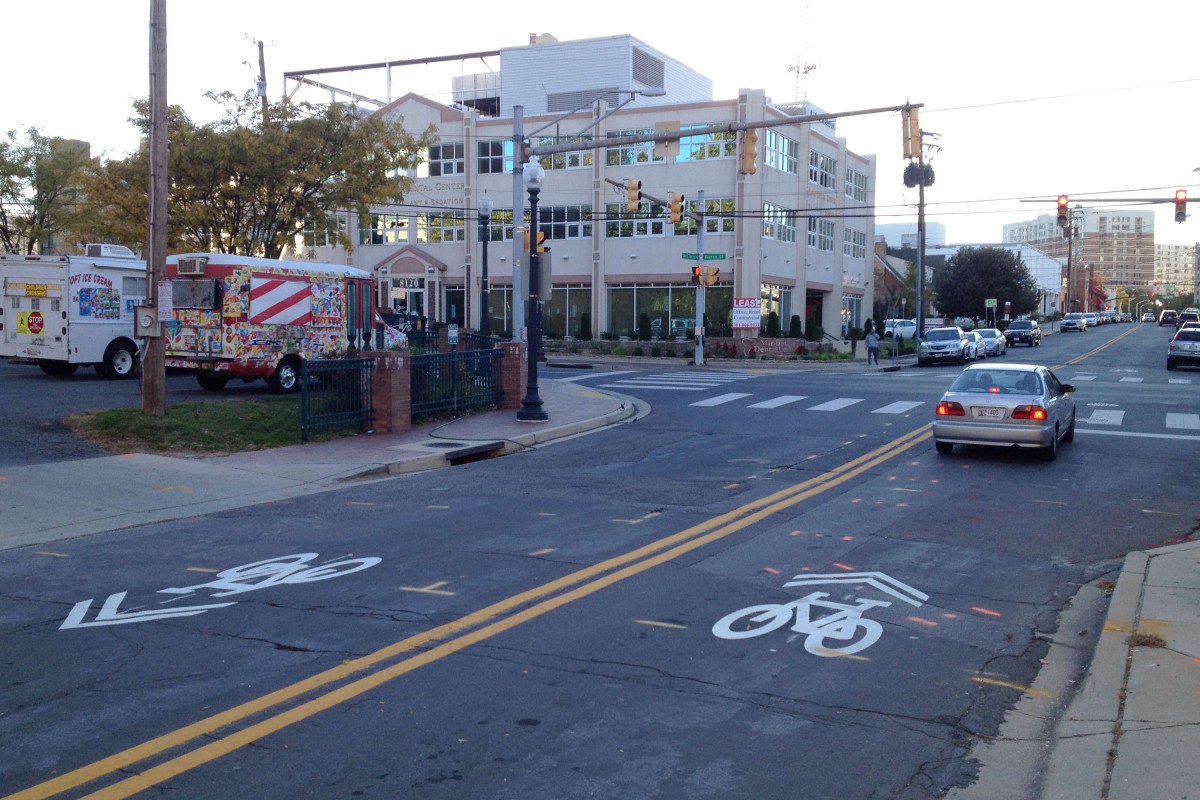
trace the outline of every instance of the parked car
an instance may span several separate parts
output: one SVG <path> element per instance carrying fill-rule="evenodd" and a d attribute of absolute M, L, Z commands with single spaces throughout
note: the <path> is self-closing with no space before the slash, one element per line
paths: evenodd
<path fill-rule="evenodd" d="M 978 331 L 985 343 L 985 354 L 988 356 L 996 356 L 1005 355 L 1007 351 L 1007 338 L 999 329 L 993 328 L 985 328 Z"/>
<path fill-rule="evenodd" d="M 1179 328 L 1168 345 L 1167 360 L 1166 366 L 1168 370 L 1173 370 L 1180 366 L 1200 366 L 1200 327 L 1189 327 Z"/>
<path fill-rule="evenodd" d="M 1141 322 L 1155 322 L 1155 317 L 1153 312 L 1144 312 L 1141 318 Z"/>
<path fill-rule="evenodd" d="M 1082 312 L 1088 327 L 1093 327 L 1101 325 L 1099 314 L 1092 312 Z"/>
<path fill-rule="evenodd" d="M 960 364 L 965 364 L 968 360 L 972 346 L 969 342 L 966 334 L 959 326 L 934 328 L 927 330 L 918 347 L 917 359 L 918 366 L 945 361 L 955 361 Z"/>
<path fill-rule="evenodd" d="M 1065 315 L 1061 321 L 1059 329 L 1062 332 L 1074 331 L 1079 332 L 1085 332 L 1088 327 L 1088 323 L 1084 314 L 1077 312 L 1072 312 Z"/>
<path fill-rule="evenodd" d="M 1177 329 L 1178 328 L 1182 327 L 1184 323 L 1191 322 L 1200 322 L 1200 312 L 1188 309 L 1179 313 L 1175 324 Z"/>
<path fill-rule="evenodd" d="M 1063 383 L 1045 366 L 1025 364 L 976 364 L 969 367 L 958 376 L 937 404 L 932 430 L 937 452 L 944 455 L 950 454 L 955 444 L 966 444 L 1020 448 L 1038 448 L 1048 461 L 1057 458 L 1058 444 L 1074 441 L 1075 415 L 1074 385 Z"/>
<path fill-rule="evenodd" d="M 894 336 L 900 339 L 915 339 L 916 335 L 917 327 L 915 319 L 885 319 L 883 325 L 883 337 L 888 338 Z"/>
<path fill-rule="evenodd" d="M 1173 325 L 1177 322 L 1178 312 L 1170 309 L 1166 309 L 1161 312 L 1159 316 L 1158 323 L 1159 326 L 1168 325 Z"/>
<path fill-rule="evenodd" d="M 1010 322 L 1004 333 L 1007 345 L 1025 344 L 1029 346 L 1041 346 L 1042 334 L 1039 323 L 1033 320 L 1025 319 L 1018 319 Z"/>
<path fill-rule="evenodd" d="M 986 358 L 986 344 L 980 332 L 976 330 L 966 332 L 969 345 L 969 356 L 970 360 L 977 360 Z"/>

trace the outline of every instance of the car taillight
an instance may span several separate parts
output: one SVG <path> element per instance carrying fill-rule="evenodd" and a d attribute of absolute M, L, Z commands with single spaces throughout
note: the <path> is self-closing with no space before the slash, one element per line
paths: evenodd
<path fill-rule="evenodd" d="M 1037 421 L 1042 421 L 1047 419 L 1047 413 L 1045 408 L 1039 405 L 1020 405 L 1015 408 L 1011 414 L 1011 418 L 1016 419 L 1025 419 Z"/>
<path fill-rule="evenodd" d="M 936 416 L 965 416 L 965 411 L 961 404 L 951 401 L 940 401 L 937 406 L 936 411 Z"/>

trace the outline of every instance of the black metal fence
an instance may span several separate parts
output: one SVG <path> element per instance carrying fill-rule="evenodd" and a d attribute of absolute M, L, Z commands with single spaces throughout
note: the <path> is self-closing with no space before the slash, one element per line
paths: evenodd
<path fill-rule="evenodd" d="M 500 368 L 503 350 L 494 348 L 413 355 L 411 361 L 411 404 L 413 421 L 436 416 L 457 416 L 473 411 L 498 407 L 502 398 Z"/>
<path fill-rule="evenodd" d="M 374 360 L 370 358 L 304 360 L 301 374 L 301 441 L 308 441 L 313 433 L 352 430 L 365 431 L 371 427 L 373 420 L 372 374 Z"/>

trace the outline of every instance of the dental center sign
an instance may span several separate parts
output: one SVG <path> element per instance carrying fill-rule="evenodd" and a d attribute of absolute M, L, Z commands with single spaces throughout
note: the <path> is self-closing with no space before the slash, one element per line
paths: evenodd
<path fill-rule="evenodd" d="M 733 309 L 732 328 L 737 329 L 749 329 L 758 330 L 761 326 L 761 300 L 757 296 L 747 298 L 733 298 Z"/>

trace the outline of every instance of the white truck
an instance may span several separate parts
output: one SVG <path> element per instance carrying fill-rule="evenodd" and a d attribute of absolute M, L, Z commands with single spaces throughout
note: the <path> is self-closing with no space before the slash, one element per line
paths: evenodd
<path fill-rule="evenodd" d="M 134 336 L 134 312 L 146 298 L 146 265 L 130 249 L 118 245 L 88 244 L 85 256 L 0 255 L 0 357 L 37 364 L 48 376 L 69 376 L 81 365 L 93 365 L 101 378 L 124 379 L 137 373 L 139 346 Z"/>

